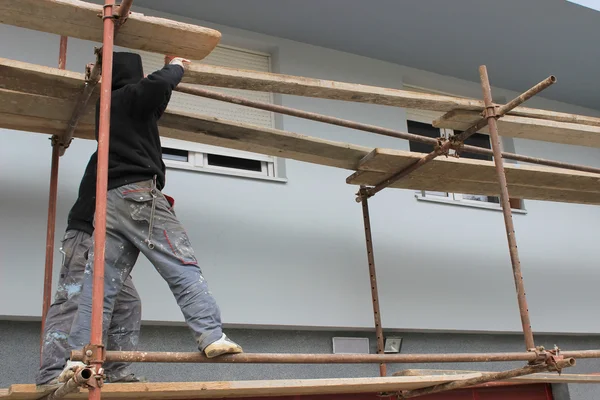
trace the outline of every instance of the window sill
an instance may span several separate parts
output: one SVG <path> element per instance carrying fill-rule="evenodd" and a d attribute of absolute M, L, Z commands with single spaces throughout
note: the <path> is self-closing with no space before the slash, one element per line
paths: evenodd
<path fill-rule="evenodd" d="M 230 171 L 221 169 L 217 169 L 198 167 L 193 166 L 189 165 L 178 165 L 175 163 L 164 160 L 165 165 L 167 169 L 185 170 L 195 172 L 201 173 L 205 173 L 229 176 L 241 178 L 245 178 L 268 181 L 282 183 L 287 183 L 289 179 L 285 178 L 275 177 L 252 173 L 253 172 L 237 171 L 234 170 Z"/>
<path fill-rule="evenodd" d="M 440 197 L 432 196 L 424 196 L 420 194 L 415 194 L 415 198 L 419 201 L 424 201 L 429 202 L 446 204 L 450 205 L 466 207 L 496 211 L 502 211 L 502 208 L 498 205 L 491 203 L 480 202 L 482 204 L 478 204 L 474 202 L 467 202 Z M 527 214 L 527 210 L 521 209 L 511 209 L 513 214 Z"/>

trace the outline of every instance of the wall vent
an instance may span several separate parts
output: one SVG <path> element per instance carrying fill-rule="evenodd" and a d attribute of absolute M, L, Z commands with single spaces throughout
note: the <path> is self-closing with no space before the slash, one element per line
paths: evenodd
<path fill-rule="evenodd" d="M 367 338 L 341 337 L 333 337 L 333 354 L 369 354 L 370 350 L 369 339 Z"/>

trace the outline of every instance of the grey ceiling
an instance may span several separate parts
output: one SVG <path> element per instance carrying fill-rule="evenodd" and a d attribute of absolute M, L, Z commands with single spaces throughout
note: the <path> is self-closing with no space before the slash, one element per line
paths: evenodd
<path fill-rule="evenodd" d="M 522 91 L 551 74 L 557 75 L 558 82 L 544 93 L 545 97 L 600 110 L 599 98 L 600 88 L 600 52 L 598 46 L 600 35 L 600 13 L 562 0 L 170 0 L 135 0 L 135 5 L 177 14 L 366 56 L 473 81 L 478 81 L 477 67 L 482 64 L 487 64 L 493 86 Z"/>

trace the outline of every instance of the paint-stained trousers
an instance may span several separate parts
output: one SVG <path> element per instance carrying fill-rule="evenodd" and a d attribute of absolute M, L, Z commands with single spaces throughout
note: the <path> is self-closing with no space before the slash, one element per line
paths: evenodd
<path fill-rule="evenodd" d="M 77 230 L 68 230 L 63 238 L 61 248 L 63 258 L 57 290 L 54 301 L 50 307 L 47 314 L 43 336 L 41 367 L 36 376 L 36 384 L 44 384 L 57 377 L 64 367 L 66 361 L 69 357 L 68 336 L 78 308 L 86 264 L 86 258 L 92 242 L 92 238 L 88 233 Z M 135 350 L 139 339 L 141 312 L 141 304 L 139 296 L 133 284 L 132 279 L 128 276 L 123 285 L 123 289 L 118 293 L 113 315 L 108 327 L 107 350 Z M 129 374 L 129 363 L 106 363 L 105 368 L 109 380 L 117 380 Z"/>
<path fill-rule="evenodd" d="M 201 351 L 220 338 L 222 334 L 220 310 L 202 274 L 186 232 L 176 216 L 169 202 L 151 180 L 122 186 L 108 191 L 107 200 L 104 303 L 103 315 L 104 319 L 104 338 L 117 296 L 141 252 L 147 257 L 168 284 Z M 90 342 L 90 329 L 92 293 L 93 250 L 92 246 L 88 259 L 80 304 L 69 338 L 69 344 L 74 348 L 79 348 Z"/>

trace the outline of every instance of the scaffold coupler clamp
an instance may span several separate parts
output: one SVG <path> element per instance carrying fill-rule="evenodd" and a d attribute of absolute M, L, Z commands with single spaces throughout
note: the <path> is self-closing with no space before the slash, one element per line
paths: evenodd
<path fill-rule="evenodd" d="M 59 136 L 57 135 L 52 135 L 50 138 L 52 148 L 53 147 L 59 145 L 61 145 Z"/>
<path fill-rule="evenodd" d="M 443 155 L 446 157 L 450 156 L 449 155 L 449 148 L 442 150 L 444 144 L 449 140 L 441 137 L 438 137 L 437 139 L 437 143 L 434 148 L 435 151 L 439 153 L 439 155 Z"/>
<path fill-rule="evenodd" d="M 90 83 L 92 80 L 91 74 L 95 64 L 93 63 L 87 63 L 85 69 L 85 83 L 86 85 Z"/>
<path fill-rule="evenodd" d="M 363 198 L 367 198 L 367 199 L 373 196 L 370 192 L 368 187 L 363 185 L 361 185 L 359 190 L 355 193 L 356 198 L 356 202 L 359 203 L 361 202 Z"/>
<path fill-rule="evenodd" d="M 560 354 L 560 349 L 555 345 L 553 350 L 547 351 L 546 354 L 546 364 L 553 368 L 552 369 L 557 371 L 560 376 L 562 370 L 558 367 L 557 362 L 564 359 L 564 358 L 565 357 Z"/>
<path fill-rule="evenodd" d="M 485 118 L 494 117 L 492 118 L 498 119 L 502 116 L 497 112 L 500 107 L 496 104 L 493 104 L 485 108 L 481 113 L 481 117 Z"/>
<path fill-rule="evenodd" d="M 456 139 L 457 135 L 453 135 L 455 136 L 450 137 L 451 144 L 450 148 L 454 150 L 454 154 L 451 155 L 456 158 L 460 158 L 462 153 L 464 149 L 464 142 Z"/>
<path fill-rule="evenodd" d="M 101 367 L 96 367 L 96 365 L 100 365 L 105 362 L 106 358 L 106 351 L 104 345 L 97 345 L 89 344 L 83 347 L 83 357 L 82 361 L 87 365 L 91 365 L 91 369 L 95 372 L 93 378 L 88 381 L 88 386 L 99 388 L 103 385 L 105 377 L 104 369 Z"/>
<path fill-rule="evenodd" d="M 547 354 L 545 349 L 544 346 L 535 346 L 537 347 L 528 350 L 528 352 L 532 352 L 536 354 L 536 358 L 530 361 L 528 365 L 540 365 L 546 363 L 547 358 Z"/>

